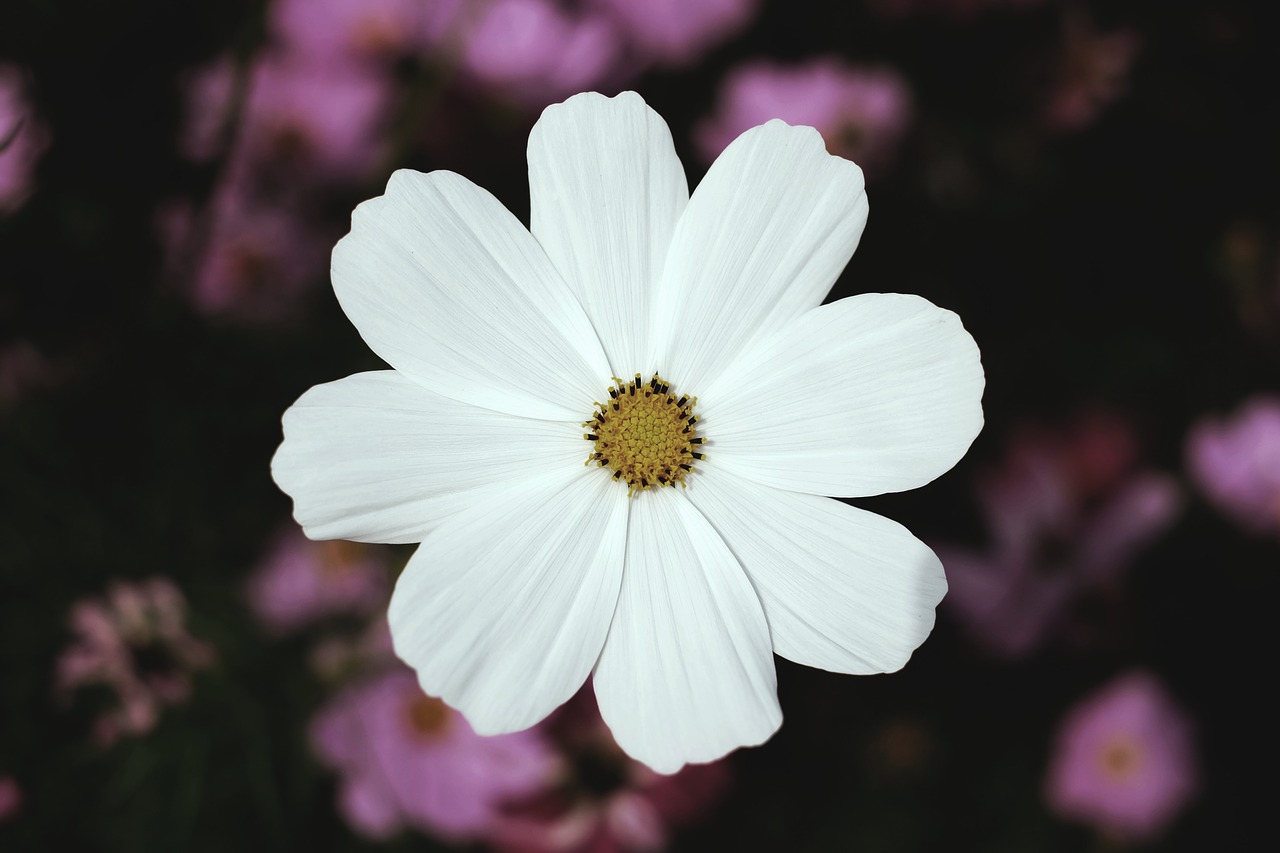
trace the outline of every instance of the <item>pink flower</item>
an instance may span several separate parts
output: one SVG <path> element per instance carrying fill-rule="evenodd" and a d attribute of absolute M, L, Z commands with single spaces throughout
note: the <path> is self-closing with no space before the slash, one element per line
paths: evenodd
<path fill-rule="evenodd" d="M 17 783 L 12 777 L 5 775 L 0 775 L 0 823 L 4 823 L 17 815 L 21 809 L 23 798 L 21 789 Z"/>
<path fill-rule="evenodd" d="M 253 610 L 265 626 L 278 633 L 293 631 L 323 617 L 340 614 L 366 615 L 385 607 L 390 593 L 385 550 L 377 546 L 339 540 L 313 541 L 308 539 L 295 527 L 280 535 L 265 560 L 254 573 L 248 585 L 249 599 Z"/>
<path fill-rule="evenodd" d="M 48 134 L 38 121 L 27 100 L 22 73 L 17 68 L 0 64 L 0 214 L 11 213 L 24 203 L 32 191 L 35 166 L 48 141 Z"/>
<path fill-rule="evenodd" d="M 385 839 L 408 825 L 449 840 L 479 838 L 495 823 L 501 802 L 539 789 L 553 771 L 554 757 L 535 730 L 492 737 L 477 736 L 461 715 L 421 691 L 412 672 L 399 668 L 349 688 L 323 707 L 311 724 L 311 742 L 318 756 L 341 773 L 338 807 L 353 829 L 370 838 Z"/>
<path fill-rule="evenodd" d="M 294 57 L 267 55 L 256 60 L 244 82 L 245 99 L 233 147 L 233 170 L 283 184 L 353 182 L 365 178 L 382 155 L 381 129 L 392 100 L 388 78 L 370 68 L 339 62 L 306 62 Z M 184 146 L 190 157 L 203 160 L 219 153 L 219 134 L 236 100 L 238 70 L 230 60 L 223 60 L 198 73 L 188 86 L 188 118 Z"/>
<path fill-rule="evenodd" d="M 418 48 L 435 7 L 459 5 L 457 1 L 446 3 L 417 0 L 274 0 L 269 11 L 272 32 L 290 53 L 302 54 L 318 62 L 332 62 L 346 59 L 369 60 L 390 60 Z"/>
<path fill-rule="evenodd" d="M 1184 714 L 1152 675 L 1135 671 L 1121 677 L 1075 706 L 1068 714 L 1059 731 L 1046 782 L 1045 796 L 1052 810 L 1064 817 L 1085 822 L 1109 833 L 1133 840 L 1150 839 L 1167 826 L 1195 793 L 1197 778 L 1190 724 Z"/>
<path fill-rule="evenodd" d="M 890 159 L 910 120 L 910 93 L 905 82 L 894 70 L 856 68 L 832 57 L 815 59 L 799 65 L 785 66 L 762 60 L 742 65 L 728 75 L 722 84 L 715 114 L 702 122 L 696 131 L 699 150 L 709 163 L 743 131 L 777 117 L 793 125 L 813 125 L 822 135 L 832 153 L 850 159 L 872 172 Z"/>
<path fill-rule="evenodd" d="M 1044 122 L 1051 129 L 1061 131 L 1078 130 L 1092 123 L 1104 109 L 1127 92 L 1129 71 L 1139 52 L 1141 40 L 1137 32 L 1125 29 L 1098 33 L 1080 12 L 1066 14 L 1065 31 L 1057 65 L 1057 80 L 1043 111 Z"/>
<path fill-rule="evenodd" d="M 725 763 L 687 765 L 674 775 L 662 775 L 633 760 L 619 748 L 600 717 L 591 689 L 584 689 L 543 724 L 560 746 L 566 760 L 557 779 L 535 795 L 507 807 L 489 841 L 504 853 L 620 853 L 665 850 L 673 829 L 700 816 L 718 800 L 730 781 Z"/>
<path fill-rule="evenodd" d="M 1205 418 L 1192 428 L 1186 442 L 1186 463 L 1192 478 L 1213 504 L 1240 525 L 1258 534 L 1280 536 L 1280 397 L 1273 395 L 1259 395 L 1246 403 L 1231 416 L 1224 418 Z"/>
<path fill-rule="evenodd" d="M 1071 604 L 1083 593 L 1114 580 L 1127 566 L 1133 554 L 1167 528 L 1181 507 L 1181 494 L 1172 478 L 1152 471 L 1131 472 L 1132 438 L 1125 426 L 1110 418 L 1094 415 L 1063 434 L 1029 434 L 1015 441 L 1002 468 L 979 482 L 978 496 L 994 541 L 984 553 L 945 545 L 936 548 L 948 576 L 949 592 L 944 605 L 966 624 L 980 643 L 1001 657 L 1018 658 L 1031 654 L 1064 619 Z"/>
<path fill-rule="evenodd" d="M 163 706 L 183 703 L 191 692 L 190 671 L 210 665 L 214 658 L 213 648 L 191 636 L 185 627 L 186 603 L 178 589 L 166 578 L 154 578 L 140 583 L 118 582 L 111 585 L 105 599 L 85 599 L 73 604 L 69 624 L 76 638 L 58 659 L 57 688 L 66 697 L 76 688 L 97 683 L 114 690 L 118 706 L 104 714 L 98 721 L 94 732 L 101 743 L 110 744 L 123 734 L 140 734 L 149 731 L 156 723 Z"/>
<path fill-rule="evenodd" d="M 581 14 L 563 10 L 549 0 L 492 0 L 468 27 L 461 59 L 462 68 L 473 80 L 502 94 L 534 106 L 543 106 L 572 93 L 596 87 L 612 72 L 620 47 L 618 35 L 610 22 L 598 15 Z"/>
<path fill-rule="evenodd" d="M 688 64 L 711 46 L 725 39 L 745 26 L 757 12 L 758 0 L 592 0 L 593 5 L 607 11 L 618 19 L 621 29 L 640 55 L 667 65 Z"/>
<path fill-rule="evenodd" d="M 192 305 L 203 314 L 249 324 L 281 322 L 295 313 L 308 286 L 321 279 L 327 264 L 329 242 L 301 224 L 292 213 L 245 195 L 246 180 L 233 180 L 220 187 L 203 215 L 183 204 L 161 211 L 159 226 L 162 240 L 167 244 L 171 277 L 185 292 Z"/>

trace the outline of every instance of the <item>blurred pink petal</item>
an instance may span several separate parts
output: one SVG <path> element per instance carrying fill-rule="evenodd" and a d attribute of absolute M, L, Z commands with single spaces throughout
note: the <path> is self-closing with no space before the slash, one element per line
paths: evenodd
<path fill-rule="evenodd" d="M 790 66 L 759 59 L 731 71 L 722 84 L 714 114 L 700 124 L 695 132 L 700 151 L 706 161 L 713 161 L 727 145 L 745 130 L 777 117 L 793 125 L 811 125 L 821 133 L 831 152 L 851 160 L 872 172 L 888 163 L 911 119 L 910 92 L 900 75 L 887 68 L 856 68 L 829 56 Z"/>
<path fill-rule="evenodd" d="M 1050 129 L 1061 131 L 1078 130 L 1090 124 L 1111 104 L 1128 92 L 1129 73 L 1142 45 L 1138 32 L 1125 29 L 1098 33 L 1079 10 L 1067 12 L 1063 41 L 1057 62 L 1056 79 L 1043 110 L 1043 120 Z"/>
<path fill-rule="evenodd" d="M 293 631 L 324 617 L 342 614 L 366 615 L 385 607 L 391 591 L 385 548 L 340 540 L 316 542 L 308 539 L 296 528 L 291 528 L 278 537 L 265 559 L 250 579 L 248 590 L 251 607 L 265 626 L 278 633 Z"/>
<path fill-rule="evenodd" d="M 1046 797 L 1051 808 L 1064 817 L 1085 822 L 1111 834 L 1139 841 L 1156 836 L 1171 822 L 1192 797 L 1198 785 L 1190 722 L 1153 676 L 1136 671 L 1119 678 L 1071 709 L 1060 728 L 1046 781 Z"/>
<path fill-rule="evenodd" d="M 247 73 L 243 108 L 233 143 L 234 169 L 284 182 L 326 183 L 358 181 L 366 177 L 383 154 L 382 130 L 391 104 L 390 80 L 376 69 L 340 62 L 307 62 L 300 58 L 270 54 L 257 59 Z M 196 74 L 188 85 L 188 117 L 184 135 L 184 148 L 193 159 L 205 159 L 219 154 L 219 132 L 235 102 L 237 68 L 225 58 Z"/>
<path fill-rule="evenodd" d="M 1193 427 L 1186 440 L 1186 463 L 1193 480 L 1215 506 L 1239 525 L 1257 534 L 1280 536 L 1280 396 L 1260 395 L 1248 401 L 1231 415 L 1219 418 L 1206 417 Z"/>
<path fill-rule="evenodd" d="M 461 65 L 472 78 L 501 95 L 536 106 L 542 106 L 569 94 L 597 87 L 611 71 L 620 48 L 617 32 L 603 17 L 567 12 L 549 0 L 492 0 L 467 30 Z"/>
<path fill-rule="evenodd" d="M 0 775 L 0 823 L 6 822 L 16 816 L 22 808 L 23 798 L 21 789 L 17 783 L 12 777 L 5 775 Z"/>
<path fill-rule="evenodd" d="M 384 838 L 408 825 L 451 841 L 481 837 L 493 826 L 501 802 L 542 788 L 555 769 L 555 759 L 536 730 L 492 737 L 477 736 L 461 715 L 422 692 L 412 672 L 399 668 L 349 688 L 323 707 L 311 724 L 311 742 L 317 755 L 341 774 L 339 807 L 354 829 L 372 838 Z"/>
<path fill-rule="evenodd" d="M 1130 470 L 1134 455 L 1132 435 L 1109 418 L 1088 415 L 1059 433 L 1031 433 L 1014 441 L 1001 468 L 979 481 L 978 498 L 990 532 L 991 545 L 985 552 L 943 544 L 935 547 L 947 573 L 950 590 L 944 604 L 963 622 L 979 643 L 999 656 L 1014 659 L 1033 653 L 1059 626 L 1075 600 L 1092 589 L 1118 579 L 1137 552 L 1168 528 L 1182 507 L 1182 494 L 1173 478 L 1157 472 Z"/>
<path fill-rule="evenodd" d="M 276 0 L 271 4 L 270 19 L 272 32 L 287 50 L 323 62 L 362 59 L 391 60 L 419 47 L 433 7 L 440 7 L 442 3 L 420 0 Z"/>
<path fill-rule="evenodd" d="M 11 213 L 24 203 L 34 188 L 34 172 L 39 157 L 48 144 L 48 133 L 38 119 L 28 100 L 22 72 L 18 68 L 0 63 L 0 214 Z"/>
<path fill-rule="evenodd" d="M 168 251 L 170 275 L 199 313 L 247 324 L 274 324 L 288 319 L 297 313 L 308 286 L 322 280 L 328 259 L 329 241 L 299 221 L 294 213 L 259 201 L 245 193 L 245 181 L 231 181 L 220 186 L 203 217 L 189 206 L 175 205 L 161 212 L 158 229 Z"/>
<path fill-rule="evenodd" d="M 706 50 L 741 30 L 756 15 L 758 0 L 590 0 L 594 5 L 616 16 L 621 30 L 642 57 L 670 65 L 686 64 L 694 60 Z"/>

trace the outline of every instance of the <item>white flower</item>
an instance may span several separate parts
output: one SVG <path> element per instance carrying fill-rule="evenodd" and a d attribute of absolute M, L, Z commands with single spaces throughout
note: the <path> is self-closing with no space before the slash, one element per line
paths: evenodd
<path fill-rule="evenodd" d="M 571 696 L 591 674 L 602 715 L 624 750 L 662 773 L 767 740 L 781 723 L 772 654 L 839 673 L 898 670 L 928 634 L 947 584 L 935 554 L 897 523 L 824 496 L 858 497 L 919 487 L 952 467 L 980 431 L 983 376 L 976 346 L 955 315 L 912 295 L 864 294 L 820 305 L 858 243 L 868 211 L 860 168 L 827 153 L 817 131 L 773 121 L 742 134 L 715 162 L 691 199 L 667 126 L 634 92 L 610 99 L 590 92 L 546 109 L 532 132 L 529 147 L 532 234 L 489 194 L 454 173 L 397 171 L 383 196 L 361 204 L 333 254 L 332 276 L 339 302 L 371 348 L 395 369 L 356 375 L 311 389 L 284 415 L 285 440 L 273 461 L 274 479 L 295 499 L 295 516 L 312 538 L 421 544 L 398 581 L 388 614 L 397 653 L 417 670 L 423 689 L 460 710 L 477 731 L 491 735 L 530 727 Z M 613 379 L 638 375 L 648 401 L 626 405 L 649 432 L 631 433 L 607 395 Z M 589 465 L 612 438 L 610 466 Z M 651 482 L 665 470 L 672 488 Z"/>

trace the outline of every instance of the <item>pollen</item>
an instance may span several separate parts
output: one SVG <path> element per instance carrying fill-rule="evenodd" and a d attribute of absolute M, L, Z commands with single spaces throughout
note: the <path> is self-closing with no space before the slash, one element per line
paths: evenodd
<path fill-rule="evenodd" d="M 653 488 L 682 485 L 696 462 L 706 458 L 700 449 L 706 440 L 698 435 L 698 418 L 692 413 L 698 398 L 672 392 L 669 383 L 656 374 L 646 382 L 638 373 L 628 382 L 613 376 L 614 384 L 608 388 L 609 401 L 595 403 L 597 410 L 591 419 L 582 425 L 589 431 L 583 437 L 592 444 L 586 464 L 609 468 L 613 471 L 613 479 L 627 484 L 629 496 Z"/>

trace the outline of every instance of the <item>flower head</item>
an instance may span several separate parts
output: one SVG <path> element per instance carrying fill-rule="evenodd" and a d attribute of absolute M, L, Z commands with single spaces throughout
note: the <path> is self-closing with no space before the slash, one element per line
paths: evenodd
<path fill-rule="evenodd" d="M 123 734 L 141 734 L 154 727 L 164 706 L 183 703 L 191 692 L 190 671 L 213 663 L 214 649 L 191 635 L 186 628 L 186 603 L 176 586 L 163 577 L 136 583 L 120 582 L 112 585 L 105 599 L 85 599 L 74 604 L 69 621 L 76 638 L 58 660 L 57 686 L 64 696 L 80 686 L 102 684 L 114 692 L 118 705 L 98 720 L 95 734 L 102 743 L 111 743 Z"/>
<path fill-rule="evenodd" d="M 425 690 L 459 709 L 481 734 L 523 730 L 549 715 L 591 676 L 601 715 L 625 752 L 664 773 L 766 740 L 781 723 L 772 653 L 825 669 L 856 674 L 897 670 L 929 633 L 946 582 L 935 554 L 898 524 L 824 496 L 864 496 L 922 486 L 955 464 L 981 428 L 982 371 L 976 347 L 956 316 L 912 295 L 864 294 L 821 305 L 859 240 L 868 210 L 859 168 L 827 152 L 815 130 L 774 121 L 746 132 L 721 154 L 691 198 L 665 122 L 632 92 L 611 99 L 587 93 L 546 109 L 529 138 L 531 232 L 484 191 L 454 173 L 396 172 L 383 196 L 361 204 L 333 257 L 334 288 L 348 317 L 393 370 L 360 374 L 311 389 L 285 414 L 285 440 L 272 463 L 276 482 L 295 499 L 295 515 L 311 537 L 421 543 L 397 582 L 388 615 L 397 653 L 414 667 Z M 644 473 L 655 458 L 685 473 L 655 485 Z M 594 430 L 582 423 L 622 417 L 622 393 L 640 420 Z M 691 416 L 701 443 L 681 443 Z M 597 446 L 607 433 L 617 440 L 606 457 Z"/>
<path fill-rule="evenodd" d="M 1196 787 L 1196 774 L 1189 722 L 1155 678 L 1141 671 L 1125 675 L 1071 709 L 1060 730 L 1045 786 L 1050 807 L 1063 816 L 1078 819 L 1120 836 L 1137 839 L 1153 836 L 1168 824 L 1192 796 Z"/>
<path fill-rule="evenodd" d="M 412 673 L 399 668 L 346 689 L 320 711 L 311 725 L 312 746 L 320 757 L 343 774 L 338 805 L 351 826 L 371 838 L 385 838 L 407 825 L 450 839 L 466 839 L 483 834 L 496 822 L 501 802 L 539 789 L 554 769 L 554 757 L 536 730 L 488 738 L 477 735 L 459 714 L 421 691 Z"/>
<path fill-rule="evenodd" d="M 1073 602 L 1087 590 L 1115 579 L 1128 565 L 1136 552 L 1170 526 L 1181 506 L 1181 493 L 1172 477 L 1154 471 L 1132 470 L 1133 438 L 1121 421 L 1095 414 L 1056 434 L 1030 433 L 1015 440 L 1002 467 L 982 480 L 977 494 L 992 534 L 992 546 L 982 553 L 951 546 L 938 546 L 950 580 L 949 606 L 980 643 L 1002 657 L 1017 658 L 1033 653 L 1062 621 Z"/>
<path fill-rule="evenodd" d="M 1206 418 L 1193 429 L 1187 440 L 1186 452 L 1188 468 L 1195 481 L 1216 506 L 1244 527 L 1257 533 L 1280 536 L 1280 396 L 1258 396 L 1245 404 L 1232 416 L 1219 419 Z"/>
<path fill-rule="evenodd" d="M 252 608 L 266 626 L 278 632 L 293 631 L 319 618 L 342 613 L 367 614 L 385 604 L 389 588 L 387 568 L 375 546 L 344 542 L 313 542 L 292 530 L 281 535 L 250 581 L 248 591 Z"/>

